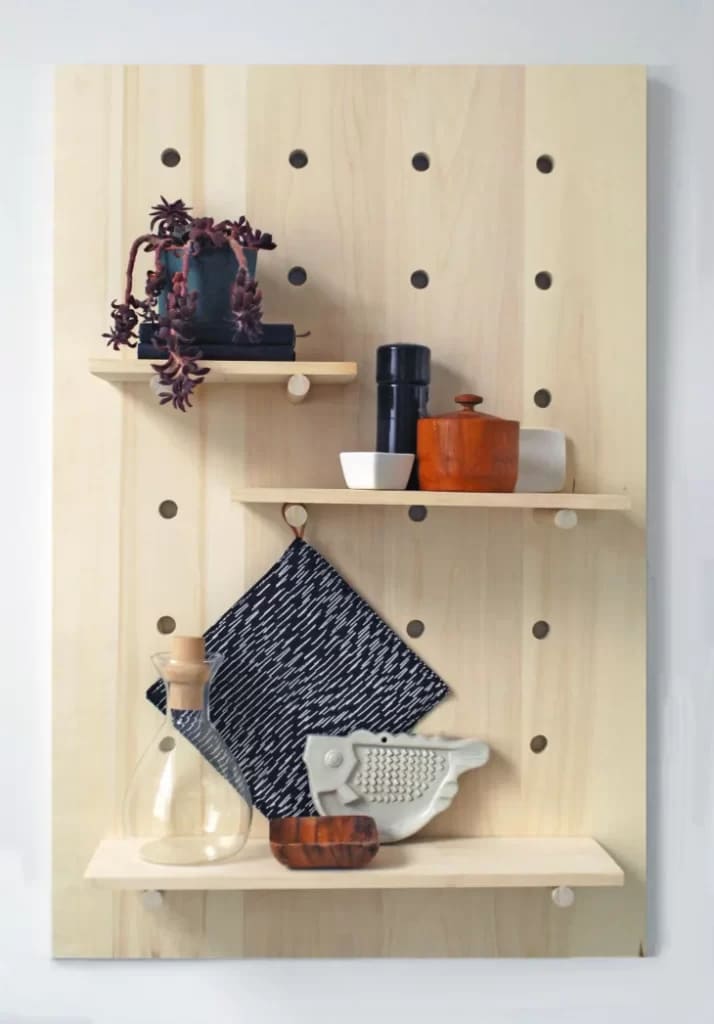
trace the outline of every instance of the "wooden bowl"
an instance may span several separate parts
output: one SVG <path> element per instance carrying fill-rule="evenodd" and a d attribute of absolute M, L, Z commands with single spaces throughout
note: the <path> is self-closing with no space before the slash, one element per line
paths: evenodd
<path fill-rule="evenodd" d="M 291 817 L 270 820 L 270 844 L 273 855 L 281 864 L 293 869 L 356 869 L 365 867 L 375 856 L 379 848 L 378 831 L 373 818 L 362 815 L 352 816 Z"/>

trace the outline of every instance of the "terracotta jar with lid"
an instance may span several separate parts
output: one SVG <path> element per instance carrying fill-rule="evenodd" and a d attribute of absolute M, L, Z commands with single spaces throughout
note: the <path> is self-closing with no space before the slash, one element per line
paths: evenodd
<path fill-rule="evenodd" d="M 475 394 L 460 394 L 454 399 L 462 408 L 458 411 L 443 415 L 423 418 L 418 421 L 417 444 L 418 475 L 420 489 L 434 491 L 489 492 L 510 492 L 514 490 L 518 474 L 519 440 L 519 423 L 476 411 L 475 406 L 484 400 Z"/>

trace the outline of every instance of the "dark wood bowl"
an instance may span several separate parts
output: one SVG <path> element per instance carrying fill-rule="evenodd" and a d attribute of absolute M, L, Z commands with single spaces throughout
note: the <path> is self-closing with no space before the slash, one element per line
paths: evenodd
<path fill-rule="evenodd" d="M 369 816 L 357 815 L 352 816 L 298 817 L 279 818 L 270 821 L 270 844 L 273 855 L 281 864 L 293 869 L 356 869 L 365 867 L 375 856 L 379 848 L 378 832 L 374 820 Z"/>

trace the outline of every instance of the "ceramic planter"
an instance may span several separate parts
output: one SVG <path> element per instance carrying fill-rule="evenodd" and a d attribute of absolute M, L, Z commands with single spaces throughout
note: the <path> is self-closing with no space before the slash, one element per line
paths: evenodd
<path fill-rule="evenodd" d="M 202 343 L 231 343 L 233 336 L 231 309 L 232 288 L 238 269 L 238 262 L 232 249 L 228 245 L 218 248 L 206 248 L 197 255 L 190 258 L 188 272 L 188 290 L 198 292 L 198 298 L 195 322 L 198 337 Z M 164 250 L 160 257 L 169 281 L 159 296 L 158 309 L 160 315 L 166 315 L 168 293 L 173 275 L 182 270 L 184 252 L 182 248 Z M 248 273 L 254 278 L 256 272 L 258 251 L 254 249 L 245 249 Z"/>

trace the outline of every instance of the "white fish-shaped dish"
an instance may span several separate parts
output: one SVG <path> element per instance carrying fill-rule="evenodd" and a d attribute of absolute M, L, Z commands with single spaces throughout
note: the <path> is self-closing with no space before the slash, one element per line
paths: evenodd
<path fill-rule="evenodd" d="M 490 757 L 490 747 L 483 741 L 402 734 L 374 733 L 359 729 L 346 737 L 311 735 L 307 737 L 303 758 L 307 767 L 312 800 L 320 815 L 367 814 L 375 820 L 381 843 L 395 842 L 414 834 L 450 805 L 458 790 L 458 778 L 463 772 L 484 765 Z"/>

